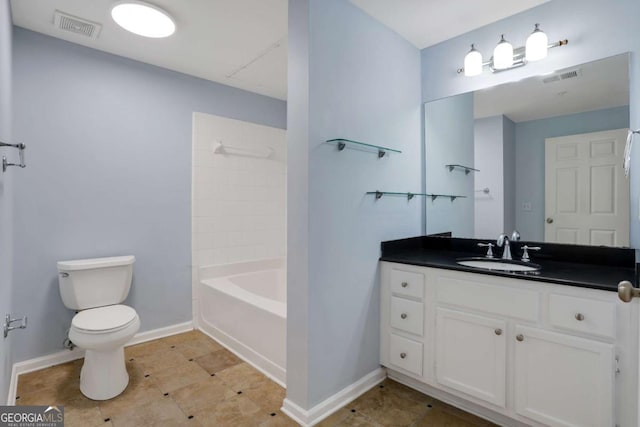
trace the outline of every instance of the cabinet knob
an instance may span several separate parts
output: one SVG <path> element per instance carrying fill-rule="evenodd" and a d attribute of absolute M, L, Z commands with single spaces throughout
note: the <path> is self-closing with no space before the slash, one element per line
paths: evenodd
<path fill-rule="evenodd" d="M 576 313 L 575 315 L 575 319 L 579 321 L 583 321 L 585 317 L 584 316 L 584 315 L 580 313 Z"/>
<path fill-rule="evenodd" d="M 520 334 L 516 336 L 517 341 L 522 342 L 524 340 L 524 336 L 521 334 Z"/>
<path fill-rule="evenodd" d="M 406 319 L 407 318 L 407 314 L 406 313 L 403 313 L 399 316 L 403 319 Z"/>
<path fill-rule="evenodd" d="M 503 333 L 502 329 L 498 328 L 494 330 L 495 334 L 499 336 L 502 335 L 502 331 Z"/>
<path fill-rule="evenodd" d="M 405 359 L 407 355 L 407 354 L 403 352 L 403 353 L 400 354 L 401 359 Z"/>
<path fill-rule="evenodd" d="M 401 285 L 401 287 L 406 288 L 408 285 L 408 283 L 406 282 L 402 282 Z"/>
<path fill-rule="evenodd" d="M 555 220 L 551 217 L 548 217 L 546 220 L 546 221 L 548 224 L 552 224 L 554 221 Z"/>

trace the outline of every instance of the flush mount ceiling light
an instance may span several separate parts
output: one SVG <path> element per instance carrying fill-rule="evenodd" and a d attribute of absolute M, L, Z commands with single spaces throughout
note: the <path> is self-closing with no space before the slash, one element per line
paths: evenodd
<path fill-rule="evenodd" d="M 126 30 L 138 35 L 151 38 L 161 38 L 170 36 L 175 32 L 176 26 L 174 21 L 170 15 L 165 11 L 151 4 L 139 1 L 122 1 L 116 3 L 111 10 L 111 15 L 114 21 L 120 26 Z"/>
<path fill-rule="evenodd" d="M 546 57 L 548 49 L 568 45 L 568 39 L 561 40 L 553 43 L 549 43 L 547 35 L 539 28 L 540 24 L 535 24 L 535 29 L 528 37 L 525 46 L 514 49 L 512 45 L 502 35 L 498 44 L 495 48 L 492 56 L 488 61 L 482 62 L 482 54 L 476 50 L 473 43 L 464 60 L 464 68 L 457 69 L 457 72 L 469 77 L 481 74 L 484 66 L 489 66 L 489 69 L 494 73 L 526 65 L 529 62 L 540 60 Z"/>

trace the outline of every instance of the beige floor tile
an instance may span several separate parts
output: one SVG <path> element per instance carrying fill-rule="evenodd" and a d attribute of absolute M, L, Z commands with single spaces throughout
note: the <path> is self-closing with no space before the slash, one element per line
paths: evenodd
<path fill-rule="evenodd" d="M 477 424 L 472 423 L 465 420 L 450 413 L 448 413 L 439 408 L 434 408 L 427 411 L 428 412 L 416 422 L 415 427 L 477 427 Z M 490 424 L 486 423 L 483 425 L 487 426 Z"/>
<path fill-rule="evenodd" d="M 383 426 L 410 426 L 422 416 L 428 408 L 426 404 L 414 401 L 410 399 L 406 399 L 384 388 L 376 387 L 351 403 L 348 407 L 354 409 L 368 418 Z"/>
<path fill-rule="evenodd" d="M 134 358 L 135 363 L 142 369 L 145 375 L 153 375 L 158 372 L 166 370 L 182 364 L 188 363 L 188 359 L 178 351 L 171 349 L 164 350 Z"/>
<path fill-rule="evenodd" d="M 344 420 L 352 414 L 348 404 L 347 406 L 339 410 L 326 418 L 316 425 L 316 427 L 334 427 L 340 422 Z"/>
<path fill-rule="evenodd" d="M 37 371 L 20 375 L 19 378 L 17 393 L 18 396 L 45 388 L 58 388 L 76 380 L 79 381 L 80 371 L 83 362 L 83 358 L 78 360 L 47 368 Z"/>
<path fill-rule="evenodd" d="M 216 377 L 220 378 L 224 382 L 235 391 L 242 391 L 244 392 L 250 389 L 259 387 L 271 381 L 265 376 L 257 370 L 244 362 L 216 373 Z"/>
<path fill-rule="evenodd" d="M 197 358 L 195 360 L 199 365 L 209 373 L 216 373 L 227 368 L 234 366 L 243 362 L 239 358 L 229 351 L 225 349 L 221 349 Z"/>
<path fill-rule="evenodd" d="M 263 383 L 256 387 L 251 387 L 243 391 L 244 394 L 255 403 L 256 403 L 269 413 L 273 413 L 280 410 L 286 395 L 286 390 L 277 384 L 271 381 Z"/>
<path fill-rule="evenodd" d="M 491 424 L 489 421 L 469 413 L 440 401 L 435 401 L 434 407 L 441 410 L 447 414 L 451 415 L 455 417 L 463 420 L 474 426 L 483 427 L 487 427 Z"/>
<path fill-rule="evenodd" d="M 187 417 L 172 399 L 163 397 L 162 399 L 158 399 L 151 401 L 139 406 L 133 406 L 126 411 L 116 414 L 111 420 L 115 427 L 156 427 L 160 426 L 165 427 L 193 425 Z"/>
<path fill-rule="evenodd" d="M 129 384 L 123 393 L 115 398 L 99 402 L 98 404 L 100 408 L 103 418 L 112 418 L 119 414 L 127 411 L 132 407 L 141 406 L 153 400 L 160 400 L 163 396 L 163 394 L 150 377 L 145 378 L 140 372 L 141 372 L 132 362 L 128 362 L 127 366 L 130 377 Z"/>
<path fill-rule="evenodd" d="M 170 395 L 186 415 L 192 415 L 197 412 L 204 410 L 214 404 L 223 400 L 235 397 L 237 393 L 224 384 L 221 380 L 215 377 L 208 377 L 203 380 L 178 389 L 170 393 Z"/>
<path fill-rule="evenodd" d="M 181 343 L 188 342 L 205 338 L 210 339 L 206 335 L 201 332 L 197 330 L 191 330 L 191 331 L 174 335 L 160 339 L 164 342 L 170 345 L 175 345 Z"/>
<path fill-rule="evenodd" d="M 196 383 L 210 377 L 210 375 L 195 362 L 187 361 L 155 373 L 151 377 L 155 384 L 163 393 L 172 392 L 183 387 Z"/>
<path fill-rule="evenodd" d="M 280 411 L 276 411 L 266 415 L 265 420 L 258 423 L 259 427 L 296 427 L 300 425 L 294 421 L 285 414 Z"/>
<path fill-rule="evenodd" d="M 420 392 L 410 388 L 393 380 L 386 378 L 382 383 L 377 386 L 379 389 L 383 389 L 391 392 L 405 399 L 410 399 L 419 403 L 428 404 L 437 401 L 433 398 Z"/>
<path fill-rule="evenodd" d="M 352 413 L 334 426 L 339 427 L 380 427 L 380 425 L 368 418 L 358 413 Z"/>
<path fill-rule="evenodd" d="M 147 342 L 125 348 L 125 356 L 127 360 L 133 358 L 150 355 L 155 353 L 164 351 L 170 349 L 171 345 L 163 340 L 155 340 Z"/>
<path fill-rule="evenodd" d="M 186 359 L 195 359 L 223 349 L 223 347 L 219 344 L 205 336 L 193 340 L 175 344 L 175 349 L 185 356 Z"/>
<path fill-rule="evenodd" d="M 64 425 L 67 427 L 95 427 L 105 425 L 105 422 L 98 406 L 98 402 L 90 400 L 87 398 L 79 398 L 64 405 L 64 414 L 65 420 Z"/>
<path fill-rule="evenodd" d="M 213 403 L 206 408 L 193 414 L 195 419 L 201 426 L 216 426 L 214 427 L 229 426 L 237 427 L 244 426 L 257 426 L 260 419 L 264 416 L 264 412 L 259 406 L 243 395 L 238 395 L 222 401 Z"/>

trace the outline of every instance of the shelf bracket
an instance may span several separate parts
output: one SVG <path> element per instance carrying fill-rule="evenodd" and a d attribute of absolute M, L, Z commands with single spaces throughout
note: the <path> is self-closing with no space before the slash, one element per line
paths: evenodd
<path fill-rule="evenodd" d="M 342 151 L 346 147 L 346 143 L 341 141 L 337 143 L 337 145 L 338 151 Z"/>
<path fill-rule="evenodd" d="M 376 191 L 375 194 L 375 199 L 377 200 L 381 198 L 382 198 L 383 194 L 382 192 L 378 191 Z"/>
<path fill-rule="evenodd" d="M 410 200 L 414 198 L 415 194 L 411 193 L 407 193 L 407 200 Z"/>
<path fill-rule="evenodd" d="M 387 151 L 382 150 L 378 150 L 378 158 L 381 158 L 385 156 L 386 152 Z"/>

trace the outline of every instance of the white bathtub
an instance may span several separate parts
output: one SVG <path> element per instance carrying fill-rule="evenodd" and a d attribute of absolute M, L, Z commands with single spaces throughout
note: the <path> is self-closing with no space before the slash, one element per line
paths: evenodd
<path fill-rule="evenodd" d="M 197 292 L 198 308 L 198 325 L 201 330 L 262 371 L 284 387 L 286 378 L 286 274 L 284 258 L 219 266 L 208 266 L 199 268 L 199 288 Z"/>

